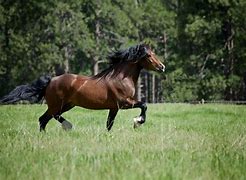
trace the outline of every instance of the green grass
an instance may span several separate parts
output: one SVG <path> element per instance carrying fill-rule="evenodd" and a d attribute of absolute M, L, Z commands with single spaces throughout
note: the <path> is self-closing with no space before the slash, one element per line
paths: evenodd
<path fill-rule="evenodd" d="M 149 105 L 146 123 L 138 129 L 134 130 L 132 118 L 139 114 L 139 110 L 125 110 L 118 113 L 112 132 L 108 133 L 106 129 L 106 123 L 107 111 L 95 111 L 75 108 L 63 115 L 74 124 L 74 130 L 65 133 L 57 121 L 51 120 L 47 126 L 46 133 L 39 133 L 38 118 L 46 110 L 46 105 L 22 105 L 0 106 L 0 179 L 94 179 L 182 179 L 237 179 L 246 179 L 246 106 L 209 104 L 205 105 L 170 104 Z"/>

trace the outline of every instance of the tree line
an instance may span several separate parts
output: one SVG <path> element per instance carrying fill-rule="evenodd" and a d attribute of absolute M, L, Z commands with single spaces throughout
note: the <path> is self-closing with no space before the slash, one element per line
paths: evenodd
<path fill-rule="evenodd" d="M 74 0 L 67 1 L 61 0 L 23 1 L 19 0 L 0 0 L 0 96 L 2 96 L 19 84 L 24 84 L 32 81 L 41 75 L 46 74 L 60 75 L 67 72 L 88 75 L 97 73 L 107 66 L 107 55 L 112 51 L 142 42 L 148 42 L 166 66 L 165 76 L 143 71 L 139 84 L 138 98 L 143 98 L 148 102 L 161 102 L 165 101 L 178 102 L 203 100 L 246 100 L 246 22 L 243 16 L 246 11 L 246 2 L 242 0 L 199 0 L 195 1 L 187 0 L 183 1 L 179 0 Z"/>

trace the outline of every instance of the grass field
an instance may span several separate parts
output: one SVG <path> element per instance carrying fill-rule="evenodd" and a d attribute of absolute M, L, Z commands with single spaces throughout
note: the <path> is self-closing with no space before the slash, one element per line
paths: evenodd
<path fill-rule="evenodd" d="M 134 131 L 132 118 L 139 114 L 139 110 L 128 110 L 119 112 L 111 133 L 106 132 L 106 123 L 107 111 L 93 111 L 80 108 L 75 108 L 63 115 L 74 124 L 74 130 L 67 132 L 63 131 L 58 122 L 52 119 L 47 126 L 46 133 L 39 133 L 37 118 L 46 110 L 46 105 L 22 105 L 0 106 L 0 179 L 70 179 L 147 179 L 202 179 L 206 180 L 215 179 L 246 179 L 246 106 L 226 105 L 211 104 L 203 105 L 173 104 L 164 104 L 160 105 L 149 105 L 146 124 Z"/>

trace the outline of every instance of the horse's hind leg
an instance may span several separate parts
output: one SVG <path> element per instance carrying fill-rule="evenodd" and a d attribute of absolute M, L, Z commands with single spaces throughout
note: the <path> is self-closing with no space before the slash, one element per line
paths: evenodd
<path fill-rule="evenodd" d="M 62 124 L 62 128 L 65 130 L 69 130 L 72 129 L 72 124 L 60 115 L 57 115 L 53 117 Z"/>
<path fill-rule="evenodd" d="M 44 131 L 47 124 L 52 117 L 53 116 L 49 114 L 47 110 L 39 119 L 40 129 L 40 131 Z"/>
<path fill-rule="evenodd" d="M 61 116 L 61 114 L 73 108 L 75 106 L 71 104 L 65 104 L 62 108 L 60 112 L 55 115 L 54 118 L 62 124 L 62 128 L 65 130 L 73 129 L 72 128 L 72 124 L 64 118 Z"/>

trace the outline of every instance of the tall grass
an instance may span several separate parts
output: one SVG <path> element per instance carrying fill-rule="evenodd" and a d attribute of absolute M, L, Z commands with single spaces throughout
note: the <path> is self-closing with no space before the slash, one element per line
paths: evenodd
<path fill-rule="evenodd" d="M 46 110 L 46 105 L 20 105 L 0 106 L 0 179 L 128 179 L 224 179 L 246 179 L 246 107 L 244 106 L 210 104 L 206 105 L 168 104 L 149 105 L 146 124 L 134 131 L 132 118 L 139 114 L 139 110 L 130 110 L 120 111 L 117 116 L 111 133 L 106 131 L 106 123 L 107 111 L 95 111 L 76 108 L 66 113 L 64 117 L 72 122 L 74 126 L 73 131 L 64 132 L 57 121 L 51 120 L 47 126 L 46 133 L 39 133 L 38 118 Z"/>

